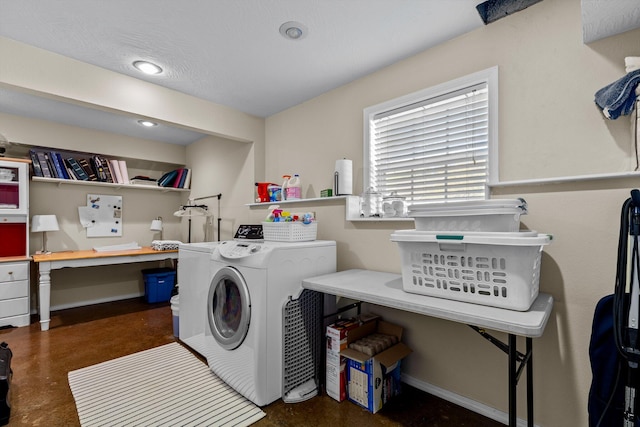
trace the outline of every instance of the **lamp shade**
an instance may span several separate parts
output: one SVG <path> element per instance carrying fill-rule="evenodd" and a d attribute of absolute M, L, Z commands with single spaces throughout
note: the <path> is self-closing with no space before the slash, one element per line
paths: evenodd
<path fill-rule="evenodd" d="M 151 231 L 162 231 L 163 229 L 162 219 L 159 216 L 157 219 L 153 220 L 152 221 L 150 228 Z"/>
<path fill-rule="evenodd" d="M 56 215 L 33 215 L 31 223 L 31 231 L 34 232 L 59 231 L 59 227 Z"/>

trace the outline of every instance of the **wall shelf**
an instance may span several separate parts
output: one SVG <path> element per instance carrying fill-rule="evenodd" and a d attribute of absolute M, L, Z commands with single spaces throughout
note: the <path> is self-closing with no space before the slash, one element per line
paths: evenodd
<path fill-rule="evenodd" d="M 261 207 L 267 208 L 272 205 L 278 205 L 301 204 L 309 203 L 314 204 L 331 204 L 331 202 L 335 202 L 344 200 L 350 197 L 358 197 L 356 196 L 333 196 L 335 197 L 330 197 L 312 198 L 304 199 L 288 200 L 272 202 L 251 203 L 246 205 L 252 208 Z"/>
<path fill-rule="evenodd" d="M 345 196 L 339 196 L 293 200 L 289 200 L 273 202 L 254 203 L 246 204 L 251 208 L 267 208 L 272 205 L 309 204 L 336 204 L 344 202 L 345 204 L 345 218 L 347 221 L 358 222 L 386 222 L 413 221 L 413 218 L 406 217 L 400 218 L 388 218 L 376 217 L 368 218 L 360 217 L 360 196 L 347 195 Z"/>
<path fill-rule="evenodd" d="M 31 179 L 35 182 L 44 182 L 52 184 L 57 184 L 58 186 L 67 185 L 75 185 L 94 186 L 109 187 L 119 189 L 128 189 L 147 190 L 165 192 L 187 192 L 191 189 L 167 187 L 144 185 L 128 184 L 112 183 L 96 181 L 71 180 L 54 178 L 46 178 L 33 176 Z"/>

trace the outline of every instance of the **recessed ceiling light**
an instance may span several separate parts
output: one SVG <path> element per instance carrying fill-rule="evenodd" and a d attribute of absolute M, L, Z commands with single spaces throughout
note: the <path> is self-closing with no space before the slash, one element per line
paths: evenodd
<path fill-rule="evenodd" d="M 307 33 L 307 28 L 302 24 L 298 22 L 292 21 L 288 21 L 281 25 L 279 29 L 280 34 L 284 37 L 291 40 L 299 40 L 305 37 Z"/>
<path fill-rule="evenodd" d="M 157 123 L 147 120 L 138 120 L 138 123 L 143 126 L 148 127 L 152 127 L 157 126 Z"/>
<path fill-rule="evenodd" d="M 161 67 L 157 65 L 147 61 L 138 60 L 138 61 L 133 62 L 133 66 L 139 70 L 146 74 L 153 75 L 161 73 L 163 71 Z"/>

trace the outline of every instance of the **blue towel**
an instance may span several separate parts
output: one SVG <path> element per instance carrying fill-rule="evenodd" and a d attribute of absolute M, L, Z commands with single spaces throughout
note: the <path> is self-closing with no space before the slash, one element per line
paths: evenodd
<path fill-rule="evenodd" d="M 595 97 L 595 102 L 602 110 L 604 115 L 609 119 L 616 119 L 621 115 L 629 115 L 633 109 L 636 98 L 635 90 L 640 82 L 640 70 L 634 70 L 622 78 L 596 92 Z"/>

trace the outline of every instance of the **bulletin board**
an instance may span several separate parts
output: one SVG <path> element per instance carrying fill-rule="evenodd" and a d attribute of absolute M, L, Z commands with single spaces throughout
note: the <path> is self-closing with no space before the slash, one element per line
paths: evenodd
<path fill-rule="evenodd" d="M 101 195 L 87 194 L 87 207 L 79 207 L 79 212 L 81 224 L 86 228 L 87 233 L 87 237 L 122 237 L 122 196 Z"/>

